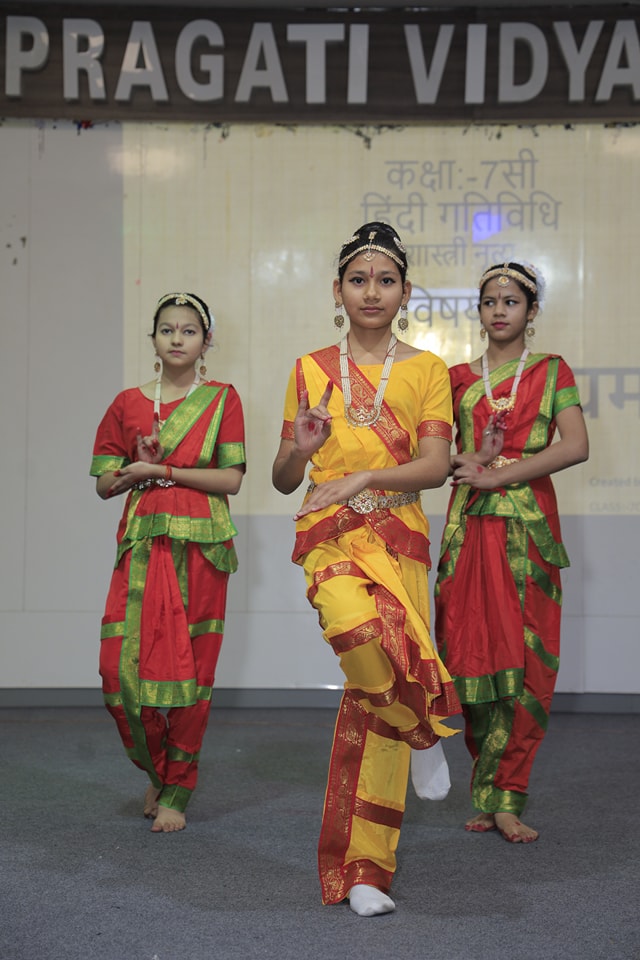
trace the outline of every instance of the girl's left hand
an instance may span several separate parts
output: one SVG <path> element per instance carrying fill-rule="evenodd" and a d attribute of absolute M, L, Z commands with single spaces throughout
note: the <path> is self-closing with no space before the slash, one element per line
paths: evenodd
<path fill-rule="evenodd" d="M 324 509 L 329 506 L 348 499 L 363 490 L 367 485 L 367 477 L 365 472 L 359 472 L 337 479 L 318 484 L 304 502 L 294 516 L 295 521 L 310 513 Z"/>
<path fill-rule="evenodd" d="M 154 476 L 156 471 L 150 468 L 150 463 L 142 461 L 136 461 L 114 472 L 114 481 L 108 492 L 108 496 L 111 497 L 126 492 L 136 483 L 150 478 Z"/>
<path fill-rule="evenodd" d="M 490 469 L 475 462 L 468 461 L 457 466 L 453 473 L 452 486 L 457 486 L 465 484 L 479 490 L 488 490 L 495 489 L 498 485 L 495 474 L 500 471 Z"/>

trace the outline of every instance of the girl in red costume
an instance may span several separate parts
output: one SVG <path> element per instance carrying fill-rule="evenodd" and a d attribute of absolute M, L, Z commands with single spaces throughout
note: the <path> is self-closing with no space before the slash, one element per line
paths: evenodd
<path fill-rule="evenodd" d="M 482 338 L 487 340 L 487 351 L 471 363 L 454 366 L 450 371 L 457 436 L 457 454 L 452 458 L 453 488 L 443 538 L 436 590 L 436 632 L 438 645 L 464 708 L 466 744 L 473 759 L 471 797 L 478 814 L 465 824 L 468 831 L 483 832 L 498 829 L 508 842 L 534 842 L 539 833 L 519 820 L 525 805 L 531 766 L 546 729 L 558 666 L 561 604 L 560 569 L 569 563 L 561 538 L 556 499 L 550 475 L 588 458 L 588 439 L 574 377 L 561 356 L 530 352 L 525 343 L 543 299 L 543 278 L 532 265 L 511 262 L 490 267 L 481 278 L 479 307 Z M 557 429 L 559 439 L 551 444 Z"/>
<path fill-rule="evenodd" d="M 245 467 L 243 414 L 240 400 L 232 385 L 205 380 L 204 353 L 211 342 L 213 319 L 206 303 L 192 293 L 171 293 L 161 298 L 155 311 L 152 337 L 156 352 L 156 380 L 119 393 L 107 411 L 97 431 L 91 474 L 97 477 L 97 493 L 104 499 L 126 493 L 126 500 L 117 535 L 117 557 L 102 623 L 100 665 L 106 706 L 116 722 L 128 756 L 151 780 L 144 802 L 144 815 L 154 820 L 152 832 L 171 832 L 185 828 L 185 810 L 196 784 L 199 754 L 209 714 L 215 670 L 223 636 L 228 575 L 238 567 L 232 537 L 237 532 L 229 513 L 228 496 L 239 491 Z"/>

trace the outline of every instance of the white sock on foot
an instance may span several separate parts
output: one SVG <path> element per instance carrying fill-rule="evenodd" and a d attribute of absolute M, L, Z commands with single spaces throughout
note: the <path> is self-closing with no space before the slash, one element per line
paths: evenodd
<path fill-rule="evenodd" d="M 395 909 L 395 904 L 393 900 L 377 888 L 366 884 L 357 884 L 351 888 L 348 895 L 350 903 L 350 909 L 360 916 L 367 917 L 393 912 Z"/>
<path fill-rule="evenodd" d="M 413 786 L 418 797 L 424 799 L 441 800 L 447 797 L 451 785 L 449 771 L 445 755 L 439 739 L 435 745 L 427 749 L 421 750 L 411 749 L 411 777 Z"/>

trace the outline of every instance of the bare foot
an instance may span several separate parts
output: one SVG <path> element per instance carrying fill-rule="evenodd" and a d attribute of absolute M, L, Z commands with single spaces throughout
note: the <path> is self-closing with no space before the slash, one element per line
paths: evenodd
<path fill-rule="evenodd" d="M 156 817 L 158 812 L 158 798 L 161 790 L 151 785 L 147 789 L 145 793 L 143 812 L 145 817 L 152 819 Z"/>
<path fill-rule="evenodd" d="M 509 842 L 514 843 L 529 843 L 537 840 L 539 835 L 537 831 L 524 824 L 513 814 L 505 812 L 499 812 L 495 814 L 495 823 L 503 838 Z"/>
<path fill-rule="evenodd" d="M 466 822 L 465 826 L 465 830 L 469 832 L 488 832 L 496 829 L 496 820 L 494 814 L 481 812 Z"/>
<path fill-rule="evenodd" d="M 186 819 L 184 813 L 172 809 L 159 804 L 157 815 L 151 830 L 153 832 L 174 832 L 183 830 L 186 826 Z"/>

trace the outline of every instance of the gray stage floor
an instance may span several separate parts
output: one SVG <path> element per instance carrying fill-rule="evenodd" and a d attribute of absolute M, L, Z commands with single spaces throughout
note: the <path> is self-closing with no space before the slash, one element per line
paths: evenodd
<path fill-rule="evenodd" d="M 316 844 L 335 711 L 322 709 L 214 709 L 203 751 L 200 784 L 188 812 L 188 828 L 179 835 L 153 835 L 140 813 L 146 778 L 125 759 L 112 719 L 100 708 L 0 709 L 0 746 L 2 762 L 0 877 L 0 957 L 4 960 L 313 960 L 318 958 L 480 960 L 640 960 L 640 843 L 636 815 L 640 786 L 640 715 L 554 714 L 534 772 L 526 820 L 541 830 L 541 840 L 528 846 L 510 846 L 496 834 L 472 835 L 462 829 L 468 813 L 468 761 L 461 735 L 446 743 L 453 783 L 448 799 L 438 804 L 417 800 L 410 789 L 393 891 L 397 912 L 370 920 L 356 917 L 346 905 L 321 906 L 316 871 Z"/>

